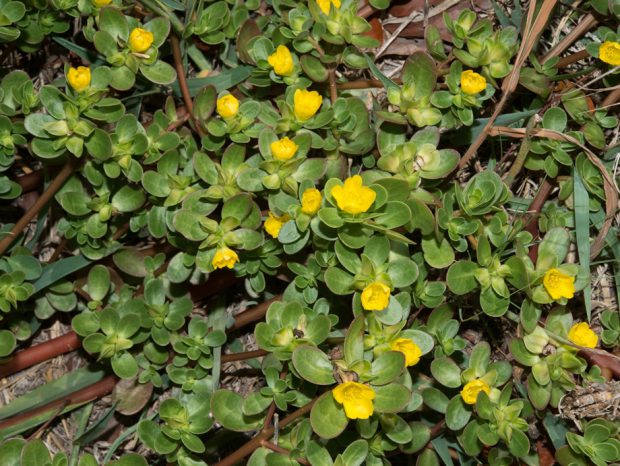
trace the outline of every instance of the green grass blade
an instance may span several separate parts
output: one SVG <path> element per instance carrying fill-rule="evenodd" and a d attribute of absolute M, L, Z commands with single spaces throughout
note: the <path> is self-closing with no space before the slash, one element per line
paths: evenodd
<path fill-rule="evenodd" d="M 83 268 L 91 263 L 92 261 L 81 255 L 61 259 L 44 267 L 41 275 L 33 284 L 35 289 L 34 293 L 44 289 L 62 278 L 75 272 Z"/>
<path fill-rule="evenodd" d="M 101 380 L 105 377 L 105 371 L 87 367 L 78 369 L 67 374 L 49 383 L 42 385 L 27 393 L 17 398 L 5 406 L 0 407 L 0 420 L 8 418 L 17 414 L 31 410 L 44 405 L 60 398 L 68 394 L 84 388 Z"/>
<path fill-rule="evenodd" d="M 590 275 L 590 224 L 589 201 L 589 195 L 577 170 L 573 169 L 573 186 L 575 231 L 576 235 L 577 247 L 580 264 L 588 271 L 588 282 L 583 291 L 584 295 L 584 302 L 588 321 L 591 321 L 592 307 L 591 299 L 592 293 Z"/>

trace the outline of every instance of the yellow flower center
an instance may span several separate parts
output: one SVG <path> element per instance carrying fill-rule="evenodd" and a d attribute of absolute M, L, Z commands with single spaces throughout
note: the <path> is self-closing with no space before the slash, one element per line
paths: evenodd
<path fill-rule="evenodd" d="M 137 53 L 144 53 L 150 48 L 154 41 L 154 37 L 152 33 L 142 28 L 134 28 L 131 32 L 129 38 L 129 47 L 132 52 Z"/>
<path fill-rule="evenodd" d="M 277 216 L 270 212 L 269 213 L 269 217 L 264 223 L 264 227 L 267 233 L 274 238 L 277 238 L 281 229 L 283 225 L 292 218 L 287 214 L 281 216 Z"/>
<path fill-rule="evenodd" d="M 490 386 L 484 381 L 480 379 L 476 379 L 467 383 L 461 391 L 461 396 L 464 402 L 471 405 L 475 404 L 479 393 L 484 391 L 488 396 L 490 392 Z"/>
<path fill-rule="evenodd" d="M 89 67 L 79 66 L 76 68 L 71 67 L 68 72 L 66 78 L 68 83 L 74 90 L 78 92 L 82 92 L 90 86 L 91 78 L 91 72 Z"/>
<path fill-rule="evenodd" d="M 279 45 L 274 53 L 268 57 L 267 61 L 273 68 L 275 73 L 282 76 L 287 76 L 291 74 L 294 70 L 294 65 L 292 55 L 290 51 L 287 47 L 283 45 Z"/>
<path fill-rule="evenodd" d="M 236 263 L 239 259 L 237 253 L 233 250 L 227 247 L 224 247 L 217 250 L 212 260 L 212 266 L 216 269 L 226 268 L 232 269 Z"/>
<path fill-rule="evenodd" d="M 276 159 L 280 161 L 286 161 L 292 158 L 296 153 L 298 149 L 298 145 L 293 141 L 287 137 L 285 137 L 277 141 L 272 142 L 270 145 L 272 156 Z"/>
<path fill-rule="evenodd" d="M 365 310 L 378 311 L 385 309 L 388 305 L 390 296 L 390 287 L 380 282 L 373 282 L 364 288 L 361 295 L 361 299 L 362 305 Z"/>
<path fill-rule="evenodd" d="M 572 326 L 568 334 L 568 339 L 577 345 L 588 348 L 595 348 L 598 343 L 598 337 L 596 333 L 592 330 L 586 322 L 582 322 Z"/>
<path fill-rule="evenodd" d="M 95 6 L 100 8 L 106 6 L 111 3 L 111 0 L 93 0 L 93 2 Z"/>
<path fill-rule="evenodd" d="M 352 214 L 357 214 L 365 212 L 369 209 L 375 200 L 376 196 L 376 192 L 370 188 L 362 185 L 362 179 L 360 175 L 355 175 L 346 179 L 343 186 L 337 185 L 332 188 L 331 194 L 336 201 L 338 208 L 345 212 Z"/>
<path fill-rule="evenodd" d="M 543 285 L 547 292 L 551 297 L 552 299 L 557 300 L 563 298 L 571 299 L 574 296 L 575 288 L 574 284 L 575 278 L 565 273 L 561 269 L 553 268 L 546 272 L 543 279 Z"/>
<path fill-rule="evenodd" d="M 335 9 L 339 9 L 341 5 L 341 0 L 317 0 L 317 3 L 322 12 L 326 15 L 329 15 L 331 5 L 333 5 Z"/>
<path fill-rule="evenodd" d="M 301 212 L 308 215 L 314 215 L 319 210 L 321 206 L 322 198 L 321 194 L 319 190 L 315 188 L 309 188 L 304 191 L 302 195 L 301 204 Z"/>
<path fill-rule="evenodd" d="M 303 89 L 297 89 L 294 94 L 294 112 L 297 119 L 301 121 L 306 121 L 314 116 L 322 104 L 322 96 L 319 95 L 317 91 L 310 91 Z"/>
<path fill-rule="evenodd" d="M 375 392 L 371 387 L 357 382 L 344 382 L 333 389 L 332 394 L 336 402 L 342 404 L 344 408 L 345 414 L 349 419 L 367 419 L 374 413 L 374 408 L 373 401 L 375 397 Z"/>
<path fill-rule="evenodd" d="M 405 357 L 406 366 L 412 366 L 418 363 L 422 354 L 422 352 L 418 345 L 412 340 L 408 338 L 400 338 L 390 343 L 390 348 L 394 351 L 398 351 L 402 353 Z"/>
<path fill-rule="evenodd" d="M 239 100 L 231 94 L 226 94 L 217 100 L 216 108 L 217 112 L 222 118 L 227 119 L 234 117 L 237 113 L 239 109 Z"/>
<path fill-rule="evenodd" d="M 486 89 L 486 79 L 481 75 L 471 70 L 467 70 L 462 72 L 460 82 L 462 91 L 467 94 L 472 95 L 479 93 Z"/>
<path fill-rule="evenodd" d="M 613 66 L 620 66 L 620 43 L 611 41 L 605 41 L 600 45 L 599 50 L 599 56 L 600 60 L 604 62 Z"/>

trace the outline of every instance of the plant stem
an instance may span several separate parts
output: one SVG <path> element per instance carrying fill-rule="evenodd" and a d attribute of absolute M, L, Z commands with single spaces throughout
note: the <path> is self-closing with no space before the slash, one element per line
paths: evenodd
<path fill-rule="evenodd" d="M 256 306 L 235 316 L 235 321 L 233 326 L 228 330 L 231 331 L 236 330 L 245 326 L 260 319 L 265 316 L 267 310 L 271 304 L 282 299 L 282 295 L 277 295 L 271 299 L 262 303 L 262 304 Z"/>
<path fill-rule="evenodd" d="M 264 356 L 270 353 L 269 352 L 261 349 L 256 350 L 244 352 L 225 354 L 221 355 L 221 363 L 228 362 L 246 360 Z"/>
<path fill-rule="evenodd" d="M 75 350 L 81 347 L 81 342 L 78 336 L 73 331 L 40 344 L 33 346 L 18 352 L 9 359 L 7 363 L 0 365 L 0 378 L 3 378 L 37 364 L 43 362 L 52 358 Z"/>
<path fill-rule="evenodd" d="M 76 165 L 74 159 L 68 161 L 45 191 L 25 214 L 19 220 L 8 234 L 7 236 L 0 240 L 0 256 L 2 256 L 11 245 L 15 239 L 19 237 L 31 220 L 36 217 L 41 210 L 53 197 L 62 186 L 68 178 L 72 175 Z"/>
<path fill-rule="evenodd" d="M 269 428 L 257 435 L 233 453 L 222 460 L 215 464 L 215 466 L 232 466 L 249 455 L 256 449 L 261 446 L 262 442 L 268 440 L 274 434 L 274 427 L 269 427 Z M 293 412 L 279 423 L 279 427 L 282 428 L 291 423 L 295 420 L 309 412 L 317 399 L 317 397 L 307 404 Z"/>

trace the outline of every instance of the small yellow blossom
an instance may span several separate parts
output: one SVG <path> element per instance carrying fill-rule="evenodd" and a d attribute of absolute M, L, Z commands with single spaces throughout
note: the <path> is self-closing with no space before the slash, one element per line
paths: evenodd
<path fill-rule="evenodd" d="M 418 363 L 422 354 L 422 352 L 418 345 L 412 340 L 408 338 L 398 338 L 390 344 L 391 350 L 401 352 L 405 357 L 406 366 L 412 366 Z"/>
<path fill-rule="evenodd" d="M 274 158 L 280 161 L 286 161 L 292 158 L 296 153 L 298 149 L 298 145 L 293 141 L 287 137 L 282 138 L 282 139 L 275 141 L 270 144 L 271 153 Z"/>
<path fill-rule="evenodd" d="M 142 28 L 134 28 L 131 32 L 129 38 L 129 47 L 132 52 L 137 53 L 144 53 L 150 48 L 154 41 L 154 37 L 152 33 Z"/>
<path fill-rule="evenodd" d="M 462 91 L 467 94 L 472 95 L 480 93 L 486 89 L 486 79 L 481 75 L 471 70 L 466 70 L 461 73 L 460 83 Z"/>
<path fill-rule="evenodd" d="M 574 281 L 575 283 L 575 278 L 556 268 L 552 268 L 545 273 L 543 280 L 544 287 L 553 300 L 557 300 L 561 298 L 565 298 L 569 299 L 573 298 L 575 290 Z"/>
<path fill-rule="evenodd" d="M 219 115 L 225 119 L 229 119 L 233 117 L 238 113 L 239 107 L 239 100 L 231 94 L 226 94 L 217 100 L 216 108 Z"/>
<path fill-rule="evenodd" d="M 329 15 L 330 10 L 330 6 L 333 5 L 335 9 L 339 9 L 341 5 L 341 0 L 317 0 L 317 3 L 319 7 L 324 14 Z"/>
<path fill-rule="evenodd" d="M 358 174 L 346 179 L 343 186 L 337 185 L 332 188 L 331 194 L 336 201 L 338 207 L 345 212 L 352 214 L 357 214 L 365 212 L 369 209 L 375 200 L 376 196 L 376 192 L 370 188 L 362 185 L 362 178 Z"/>
<path fill-rule="evenodd" d="M 336 402 L 342 404 L 344 408 L 345 414 L 349 419 L 367 419 L 373 414 L 374 410 L 373 401 L 375 397 L 375 393 L 373 389 L 366 385 L 356 382 L 349 381 L 341 384 L 332 390 L 332 394 Z"/>
<path fill-rule="evenodd" d="M 97 7 L 101 8 L 106 6 L 111 3 L 112 0 L 93 0 L 94 5 Z"/>
<path fill-rule="evenodd" d="M 317 91 L 310 91 L 303 89 L 297 89 L 294 94 L 294 112 L 297 119 L 301 121 L 306 121 L 314 116 L 322 104 L 322 96 L 319 95 Z"/>
<path fill-rule="evenodd" d="M 568 334 L 568 339 L 577 345 L 588 348 L 595 348 L 598 343 L 598 337 L 596 333 L 592 330 L 586 322 L 582 322 L 572 326 Z"/>
<path fill-rule="evenodd" d="M 604 62 L 613 66 L 620 66 L 620 43 L 611 41 L 605 41 L 600 45 L 599 50 L 599 56 L 600 60 Z"/>
<path fill-rule="evenodd" d="M 212 266 L 216 269 L 226 268 L 232 269 L 235 264 L 239 260 L 237 253 L 233 250 L 227 247 L 224 247 L 217 250 L 212 260 Z"/>
<path fill-rule="evenodd" d="M 277 216 L 270 212 L 269 213 L 269 217 L 264 223 L 264 227 L 267 233 L 274 238 L 277 238 L 281 229 L 283 225 L 292 218 L 287 214 L 281 216 Z"/>
<path fill-rule="evenodd" d="M 308 215 L 314 215 L 319 210 L 321 206 L 322 198 L 321 194 L 319 190 L 315 188 L 309 188 L 304 191 L 302 195 L 301 204 L 301 212 Z"/>
<path fill-rule="evenodd" d="M 68 83 L 74 90 L 78 92 L 82 92 L 90 86 L 91 78 L 91 73 L 90 68 L 82 66 L 78 66 L 77 68 L 70 67 L 66 77 Z"/>
<path fill-rule="evenodd" d="M 291 74 L 294 70 L 294 65 L 292 55 L 290 51 L 287 47 L 283 45 L 279 45 L 276 50 L 273 54 L 269 55 L 267 60 L 269 64 L 273 67 L 275 73 L 282 76 L 287 76 Z"/>
<path fill-rule="evenodd" d="M 475 405 L 478 395 L 482 391 L 489 395 L 490 391 L 490 386 L 484 381 L 480 379 L 476 379 L 469 382 L 465 385 L 461 391 L 461 396 L 463 400 L 466 404 Z"/>
<path fill-rule="evenodd" d="M 385 309 L 388 305 L 390 296 L 390 287 L 380 282 L 373 282 L 364 288 L 361 295 L 361 299 L 362 305 L 365 310 L 378 311 Z"/>

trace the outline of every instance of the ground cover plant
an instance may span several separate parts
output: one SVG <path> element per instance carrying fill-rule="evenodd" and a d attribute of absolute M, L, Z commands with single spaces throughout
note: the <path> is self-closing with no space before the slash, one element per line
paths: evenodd
<path fill-rule="evenodd" d="M 620 246 L 618 200 L 620 65 L 620 2 L 616 0 L 559 1 L 347 0 L 0 0 L 0 466 L 215 466 L 496 465 L 620 465 L 620 358 Z"/>

